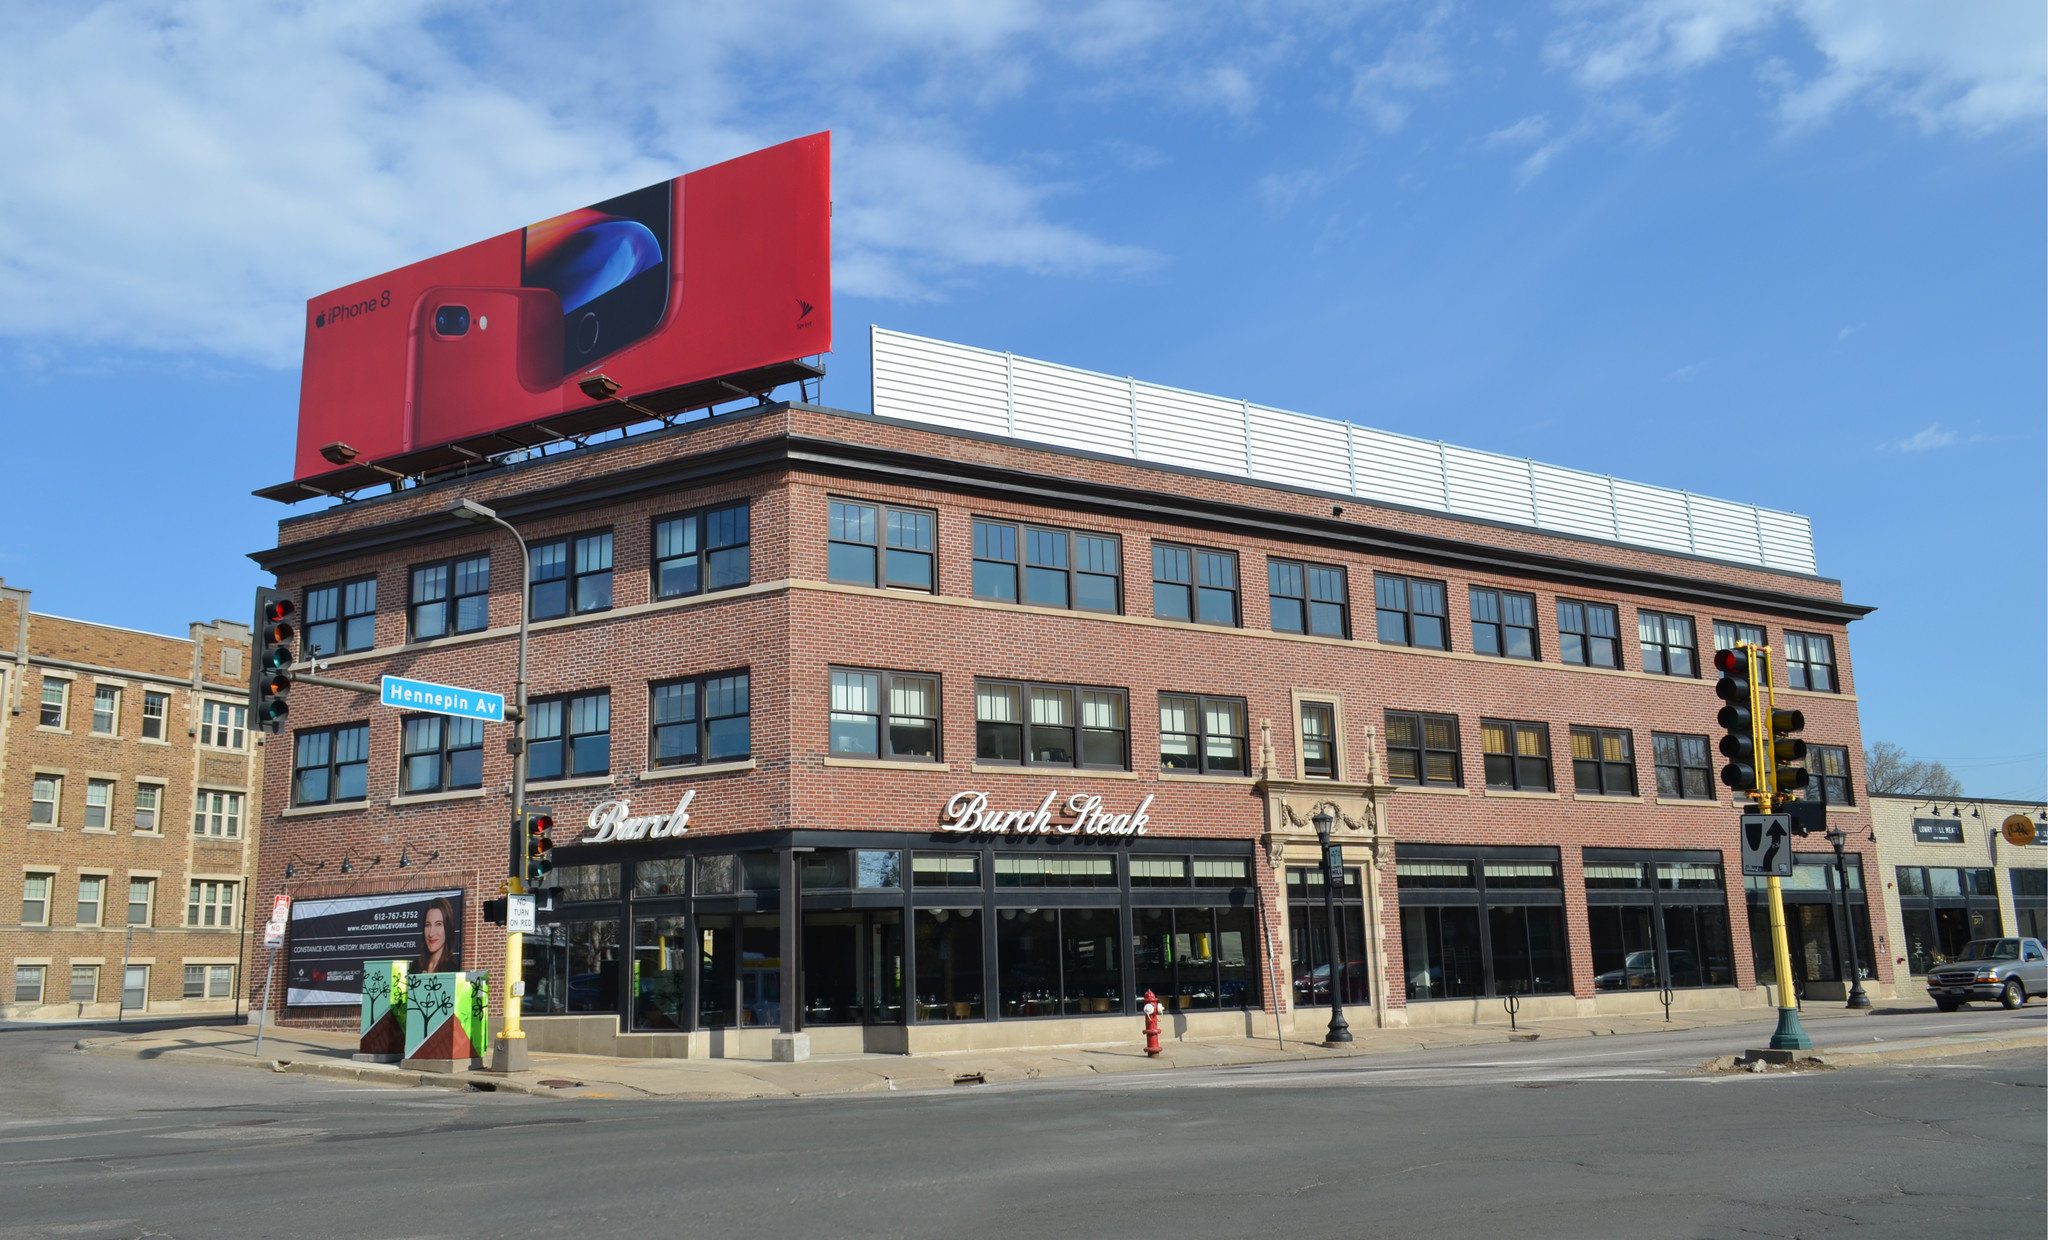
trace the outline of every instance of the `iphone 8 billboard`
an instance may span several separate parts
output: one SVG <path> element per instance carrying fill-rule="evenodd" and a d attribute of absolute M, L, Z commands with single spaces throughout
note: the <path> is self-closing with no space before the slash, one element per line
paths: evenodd
<path fill-rule="evenodd" d="M 294 479 L 308 480 L 335 469 L 321 448 L 344 443 L 361 462 L 374 462 L 523 425 L 591 404 L 578 382 L 602 372 L 633 397 L 831 351 L 829 134 L 820 132 L 572 211 L 314 298 L 308 303 Z"/>

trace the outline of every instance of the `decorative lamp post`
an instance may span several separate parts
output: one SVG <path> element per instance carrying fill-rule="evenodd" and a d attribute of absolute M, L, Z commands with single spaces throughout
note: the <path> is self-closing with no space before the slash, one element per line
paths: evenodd
<path fill-rule="evenodd" d="M 508 711 L 515 729 L 507 747 L 514 757 L 510 875 L 513 881 L 511 890 L 524 894 L 526 861 L 524 800 L 528 763 L 526 738 L 527 716 L 530 568 L 530 551 L 518 530 L 487 507 L 467 498 L 458 500 L 447 510 L 452 517 L 480 526 L 495 524 L 510 533 L 521 551 L 520 612 L 514 710 Z M 507 931 L 503 1026 L 492 1050 L 491 1068 L 500 1072 L 524 1071 L 527 1066 L 527 1047 L 519 1019 L 523 993 L 523 934 Z"/>
<path fill-rule="evenodd" d="M 1338 929 L 1335 894 L 1343 880 L 1342 845 L 1333 845 L 1330 838 L 1335 816 L 1326 805 L 1318 808 L 1312 819 L 1323 854 L 1325 909 L 1329 962 L 1329 986 L 1331 1015 L 1325 1041 L 1326 1045 L 1350 1044 L 1353 1037 L 1343 1012 L 1339 986 L 1342 969 L 1343 948 Z"/>
<path fill-rule="evenodd" d="M 1872 1005 L 1861 980 L 1860 954 L 1847 889 L 1845 852 L 1846 832 L 1838 827 L 1832 827 L 1824 833 L 1835 852 L 1836 884 L 1840 900 L 1843 924 L 1848 942 L 1851 985 L 1845 1006 L 1852 1009 L 1870 1009 Z"/>

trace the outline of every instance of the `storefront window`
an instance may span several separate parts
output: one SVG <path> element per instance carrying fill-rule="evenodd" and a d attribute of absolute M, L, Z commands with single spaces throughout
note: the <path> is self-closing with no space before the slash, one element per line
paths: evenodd
<path fill-rule="evenodd" d="M 686 1029 L 690 954 L 690 942 L 683 917 L 669 917 L 634 921 L 633 985 L 634 1003 L 632 1017 L 633 1028 L 640 1031 L 672 1031 Z"/>
<path fill-rule="evenodd" d="M 980 857 L 972 853 L 920 853 L 912 855 L 913 885 L 919 888 L 942 887 L 981 888 Z"/>
<path fill-rule="evenodd" d="M 1133 915 L 1134 994 L 1153 993 L 1169 1010 L 1241 1008 L 1256 999 L 1250 951 L 1253 931 L 1249 909 L 1181 909 L 1135 909 Z"/>
<path fill-rule="evenodd" d="M 724 914 L 700 914 L 697 919 L 698 979 L 698 1025 L 703 1028 L 730 1028 L 737 1025 L 738 968 L 739 960 L 737 947 L 738 917 Z"/>
<path fill-rule="evenodd" d="M 1588 929 L 1596 992 L 1734 985 L 1734 973 L 1721 865 L 1715 860 L 1645 852 L 1638 860 L 1590 848 L 1583 863 L 1588 905 Z"/>
<path fill-rule="evenodd" d="M 1117 948 L 1119 912 L 1115 909 L 1000 909 L 997 924 L 999 1013 L 1008 1018 L 1121 1011 L 1120 954 Z"/>
<path fill-rule="evenodd" d="M 1961 868 L 1902 866 L 1895 869 L 1909 971 L 1923 976 L 1930 968 L 1951 962 L 1972 938 L 1999 937 L 2003 931 L 1994 871 L 1987 868 Z"/>
<path fill-rule="evenodd" d="M 559 867 L 553 874 L 551 885 L 561 889 L 560 899 L 566 903 L 607 900 L 616 900 L 620 893 L 619 865 L 614 864 Z"/>
<path fill-rule="evenodd" d="M 917 1004 L 919 1021 L 978 1020 L 985 1017 L 983 998 L 984 981 L 982 923 L 975 909 L 916 909 L 914 916 Z"/>
<path fill-rule="evenodd" d="M 1558 862 L 1553 850 L 1515 849 L 1464 850 L 1453 846 L 1410 845 L 1402 849 L 1395 869 L 1403 917 L 1403 953 L 1409 1001 L 1568 992 L 1572 987 Z M 1608 875 L 1611 881 L 1634 882 L 1636 875 Z"/>
<path fill-rule="evenodd" d="M 1318 867 L 1290 867 L 1287 872 L 1290 961 L 1292 968 L 1293 1001 L 1297 1009 L 1329 1005 L 1331 995 L 1331 958 L 1329 920 L 1323 899 L 1325 873 Z M 1370 1002 L 1370 976 L 1365 949 L 1362 882 L 1359 869 L 1350 866 L 1343 871 L 1343 883 L 1336 897 L 1337 934 L 1343 948 L 1337 973 L 1339 998 L 1346 1004 Z"/>
<path fill-rule="evenodd" d="M 1860 872 L 1860 857 L 1852 854 L 1847 858 L 1850 917 L 1846 928 L 1843 923 L 1832 854 L 1795 855 L 1792 877 L 1781 880 L 1788 950 L 1794 973 L 1793 983 L 1801 994 L 1806 983 L 1844 981 L 1848 956 L 1847 935 L 1855 934 L 1862 980 L 1875 979 L 1868 910 Z M 1760 983 L 1775 983 L 1776 968 L 1768 905 L 1768 878 L 1746 877 L 1755 974 Z M 1907 914 L 1908 942 L 1912 941 L 1913 917 Z"/>
<path fill-rule="evenodd" d="M 528 940 L 526 1011 L 541 1013 L 613 1013 L 619 1011 L 620 923 L 614 919 L 568 922 L 542 928 L 540 932 Z"/>
<path fill-rule="evenodd" d="M 634 894 L 640 896 L 682 895 L 687 891 L 686 876 L 687 858 L 677 857 L 645 860 L 635 864 Z"/>
<path fill-rule="evenodd" d="M 1113 856 L 1003 855 L 999 854 L 994 861 L 996 887 L 1059 888 L 1112 887 L 1117 885 Z"/>
<path fill-rule="evenodd" d="M 901 911 L 879 910 L 872 912 L 847 911 L 841 912 L 806 911 L 803 920 L 802 966 L 805 1025 L 892 1023 L 901 1019 L 903 952 Z"/>

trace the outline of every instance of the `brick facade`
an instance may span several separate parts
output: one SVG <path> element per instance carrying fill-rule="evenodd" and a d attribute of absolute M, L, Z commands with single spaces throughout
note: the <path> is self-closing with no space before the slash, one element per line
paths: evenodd
<path fill-rule="evenodd" d="M 123 1009 L 123 966 L 147 971 L 128 996 L 128 1016 L 228 1012 L 240 1008 L 246 959 L 246 911 L 262 806 L 262 738 L 235 723 L 246 714 L 248 626 L 224 620 L 193 624 L 185 640 L 33 613 L 28 590 L 0 585 L 0 701 L 0 818 L 7 826 L 0 852 L 0 952 L 15 972 L 0 1002 L 0 1019 L 112 1018 Z"/>
<path fill-rule="evenodd" d="M 384 673 L 509 692 L 520 601 L 516 554 L 502 531 L 463 525 L 441 514 L 459 496 L 497 507 L 530 542 L 608 528 L 614 537 L 611 608 L 533 625 L 531 695 L 609 688 L 612 764 L 603 779 L 529 790 L 572 842 L 595 801 L 620 796 L 652 814 L 692 787 L 690 836 L 825 829 L 907 833 L 919 847 L 944 847 L 937 823 L 949 796 L 972 787 L 1005 808 L 1085 791 L 1120 812 L 1151 796 L 1149 844 L 1175 838 L 1239 841 L 1255 847 L 1265 1011 L 1290 1003 L 1284 867 L 1314 864 L 1313 834 L 1302 829 L 1318 783 L 1303 778 L 1298 702 L 1327 701 L 1338 709 L 1338 770 L 1328 798 L 1342 811 L 1348 862 L 1372 865 L 1371 1020 L 1478 1019 L 1480 1003 L 1410 1012 L 1395 861 L 1403 845 L 1535 846 L 1556 850 L 1569 947 L 1570 990 L 1550 1001 L 1578 1011 L 1640 997 L 1596 993 L 1582 858 L 1586 847 L 1722 853 L 1734 983 L 1715 1002 L 1757 1002 L 1730 800 L 1658 801 L 1652 733 L 1717 734 L 1712 678 L 1643 673 L 1632 632 L 1638 608 L 1692 617 L 1700 663 L 1710 658 L 1715 620 L 1761 625 L 1778 648 L 1787 627 L 1832 638 L 1841 693 L 1778 689 L 1806 711 L 1810 741 L 1845 746 L 1859 787 L 1862 751 L 1846 623 L 1866 610 L 1842 603 L 1838 582 L 931 429 L 803 406 L 774 405 L 289 518 L 260 560 L 289 594 L 374 573 L 379 583 L 375 649 L 328 659 L 327 675 L 371 682 Z M 313 896 L 446 882 L 469 888 L 468 968 L 502 961 L 502 935 L 474 912 L 503 874 L 510 757 L 488 728 L 481 788 L 417 799 L 398 796 L 400 714 L 340 691 L 302 686 L 291 695 L 293 729 L 366 720 L 371 741 L 367 799 L 345 806 L 290 808 L 290 761 L 269 765 L 260 907 L 278 890 Z M 976 762 L 977 677 L 1111 687 L 1128 693 L 1129 770 L 1041 772 Z M 1120 614 L 1050 609 L 975 598 L 971 547 L 976 517 L 1115 536 L 1122 543 Z M 941 680 L 941 762 L 855 764 L 829 756 L 829 667 L 935 674 Z M 649 683 L 743 668 L 752 676 L 751 761 L 719 773 L 649 771 Z M 933 512 L 936 589 L 920 593 L 832 582 L 827 564 L 827 506 L 835 497 Z M 665 602 L 653 599 L 651 525 L 662 515 L 743 499 L 751 505 L 751 584 Z M 1161 773 L 1159 694 L 1222 694 L 1245 701 L 1253 769 L 1242 777 Z M 1151 545 L 1155 540 L 1235 554 L 1240 624 L 1227 627 L 1154 619 Z M 406 596 L 412 566 L 487 550 L 493 559 L 487 630 L 408 644 Z M 1344 568 L 1350 637 L 1313 637 L 1271 630 L 1268 557 Z M 1462 784 L 1450 791 L 1389 783 L 1384 733 L 1389 709 L 1457 716 Z M 1375 571 L 1444 582 L 1450 650 L 1418 650 L 1375 641 Z M 1548 724 L 1553 790 L 1505 793 L 1485 787 L 1482 718 Z M 1534 593 L 1539 660 L 1519 661 L 1472 653 L 1470 587 Z M 1636 795 L 1590 798 L 1573 794 L 1570 728 L 1630 730 Z M 1558 597 L 1618 608 L 1623 671 L 1559 662 Z M 1862 798 L 1841 811 L 1857 841 L 1869 835 Z M 358 864 L 347 882 L 333 873 L 345 849 Z M 570 848 L 563 860 L 581 864 L 602 852 Z M 398 855 L 431 862 L 397 875 Z"/>

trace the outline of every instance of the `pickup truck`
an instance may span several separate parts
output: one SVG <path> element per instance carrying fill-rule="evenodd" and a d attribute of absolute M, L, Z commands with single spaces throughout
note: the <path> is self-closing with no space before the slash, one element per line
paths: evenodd
<path fill-rule="evenodd" d="M 1989 938 L 1970 941 L 1952 962 L 1931 968 L 1927 976 L 1928 993 L 1941 1011 L 1953 1011 L 1967 1001 L 1997 1001 L 2009 1009 L 2019 1008 L 2035 996 L 2048 995 L 2048 950 L 2035 938 Z"/>

